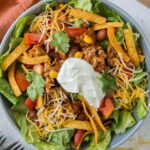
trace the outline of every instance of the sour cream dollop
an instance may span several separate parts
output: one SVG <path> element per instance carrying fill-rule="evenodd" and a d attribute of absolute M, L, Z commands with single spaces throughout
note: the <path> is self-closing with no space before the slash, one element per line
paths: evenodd
<path fill-rule="evenodd" d="M 67 91 L 71 93 L 77 93 L 83 96 L 89 103 L 91 105 L 96 108 L 98 108 L 99 107 L 101 102 L 105 95 L 102 90 L 102 85 L 98 79 L 97 80 L 96 74 L 93 68 L 89 63 L 82 59 L 76 58 L 68 58 L 63 64 L 58 74 L 57 79 L 58 83 Z"/>

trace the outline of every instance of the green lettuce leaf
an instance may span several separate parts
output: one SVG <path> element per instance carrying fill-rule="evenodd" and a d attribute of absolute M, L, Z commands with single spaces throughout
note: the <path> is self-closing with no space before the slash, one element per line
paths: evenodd
<path fill-rule="evenodd" d="M 0 55 L 0 64 L 2 64 L 5 59 L 9 54 L 12 50 L 13 50 L 21 43 L 22 39 L 23 38 L 12 38 L 10 41 L 8 50 L 4 53 L 5 54 Z"/>
<path fill-rule="evenodd" d="M 98 144 L 95 144 L 94 139 L 94 135 L 93 138 L 89 146 L 86 150 L 106 150 L 109 144 L 110 144 L 111 138 L 111 134 L 110 130 L 107 130 L 105 133 L 102 131 L 99 132 L 99 140 Z"/>
<path fill-rule="evenodd" d="M 121 110 L 119 113 L 119 120 L 117 126 L 116 124 L 115 132 L 116 134 L 120 134 L 125 133 L 127 128 L 132 127 L 136 122 L 131 113 L 131 112 L 125 110 Z"/>
<path fill-rule="evenodd" d="M 31 71 L 30 71 L 27 76 L 26 79 L 27 77 L 27 79 L 30 83 L 29 87 L 27 89 L 27 95 L 34 101 L 40 96 L 42 96 L 44 91 L 44 87 L 45 81 L 43 77 L 39 74 L 35 72 Z"/>
<path fill-rule="evenodd" d="M 81 9 L 85 11 L 91 11 L 92 7 L 92 4 L 91 0 L 72 0 L 67 4 L 72 5 L 76 8 Z"/>
<path fill-rule="evenodd" d="M 121 42 L 122 44 L 124 41 L 124 39 L 123 28 L 119 28 L 116 34 L 116 36 L 117 40 Z"/>
<path fill-rule="evenodd" d="M 47 9 L 57 6 L 57 2 L 54 0 L 49 0 L 48 3 L 44 3 L 41 7 L 43 8 L 41 9 L 45 11 Z"/>
<path fill-rule="evenodd" d="M 145 118 L 148 112 L 146 108 L 145 108 L 143 103 L 142 100 L 139 99 L 137 102 L 137 108 L 136 109 L 138 117 L 140 120 Z"/>
<path fill-rule="evenodd" d="M 51 45 L 57 47 L 59 51 L 64 51 L 62 52 L 67 53 L 69 50 L 70 45 L 69 44 L 70 40 L 67 34 L 63 32 L 58 32 L 54 34 L 53 33 Z"/>
<path fill-rule="evenodd" d="M 122 18 L 121 18 L 119 14 L 114 11 L 110 9 L 106 6 L 105 7 L 105 3 L 104 5 L 101 0 L 95 0 L 94 4 L 93 5 L 93 9 L 92 9 L 94 13 L 96 13 L 107 18 L 107 21 L 118 22 L 123 22 Z"/>
<path fill-rule="evenodd" d="M 40 143 L 36 143 L 36 146 L 38 150 L 65 150 L 65 147 L 58 145 L 57 145 L 54 143 L 38 142 Z"/>
<path fill-rule="evenodd" d="M 14 105 L 18 104 L 16 103 L 20 100 L 20 96 L 18 99 L 14 94 L 14 92 L 13 92 L 11 87 L 7 80 L 3 78 L 0 78 L 0 86 L 1 84 L 0 89 L 0 93 L 4 95 L 4 97 L 5 97 Z"/>
<path fill-rule="evenodd" d="M 31 15 L 33 14 L 26 16 L 25 16 L 18 20 L 18 22 L 17 22 L 14 30 L 12 34 L 12 37 L 18 38 L 21 37 L 23 32 L 28 29 L 31 23 L 35 16 L 36 15 Z"/>
<path fill-rule="evenodd" d="M 113 112 L 111 117 L 113 120 L 113 122 L 111 124 L 111 131 L 114 131 L 117 125 L 118 125 L 119 119 L 119 114 L 120 110 L 117 110 Z"/>
<path fill-rule="evenodd" d="M 17 105 L 15 105 L 11 108 L 13 112 L 26 113 L 27 112 L 27 108 L 24 103 L 26 98 L 26 93 L 24 93 L 20 98 L 18 102 L 15 104 Z"/>
<path fill-rule="evenodd" d="M 41 141 L 40 138 L 39 134 L 38 133 L 33 125 L 27 122 L 26 118 L 26 114 L 17 112 L 15 112 L 13 113 L 17 123 L 20 128 L 21 132 L 21 134 L 27 143 L 31 144 L 32 143 L 36 143 Z"/>
<path fill-rule="evenodd" d="M 60 145 L 64 146 L 70 143 L 71 142 L 71 138 L 72 138 L 74 134 L 74 130 L 73 129 L 71 130 L 66 130 L 58 131 L 51 134 L 53 135 L 50 135 L 49 140 L 52 142 L 58 144 L 56 145 Z"/>
<path fill-rule="evenodd" d="M 76 19 L 74 23 L 74 27 L 81 27 L 84 22 L 82 19 Z"/>

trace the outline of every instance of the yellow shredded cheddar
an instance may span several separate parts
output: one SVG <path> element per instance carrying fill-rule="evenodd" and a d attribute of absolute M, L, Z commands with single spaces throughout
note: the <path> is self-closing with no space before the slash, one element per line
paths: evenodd
<path fill-rule="evenodd" d="M 24 64 L 29 64 L 33 65 L 38 64 L 49 62 L 49 56 L 47 55 L 43 55 L 45 56 L 30 57 L 26 56 L 20 56 L 18 59 L 18 61 Z"/>
<path fill-rule="evenodd" d="M 4 61 L 1 66 L 3 71 L 6 71 L 9 66 L 24 52 L 28 50 L 30 47 L 29 45 L 25 45 L 23 41 L 17 48 L 10 53 Z"/>
<path fill-rule="evenodd" d="M 16 97 L 17 95 L 17 97 L 21 95 L 22 93 L 15 79 L 15 67 L 16 63 L 15 62 L 9 67 L 8 72 L 8 79 L 13 91 L 15 95 Z"/>
<path fill-rule="evenodd" d="M 110 43 L 114 49 L 117 53 L 122 55 L 124 60 L 127 62 L 131 61 L 130 60 L 130 58 L 125 52 L 122 48 L 117 40 L 117 39 L 114 32 L 114 28 L 112 27 L 108 27 L 107 30 L 108 40 L 109 38 Z"/>
<path fill-rule="evenodd" d="M 129 57 L 130 55 L 131 60 L 136 67 L 138 67 L 140 63 L 136 48 L 134 40 L 132 31 L 130 29 L 126 29 L 122 32 L 124 32 L 124 35 L 127 47 L 128 53 Z"/>
<path fill-rule="evenodd" d="M 88 21 L 89 21 L 99 24 L 105 24 L 106 22 L 106 18 L 100 16 L 92 13 L 77 9 L 73 9 L 73 7 L 70 12 L 70 15 L 76 17 L 74 18 L 84 19 Z"/>
<path fill-rule="evenodd" d="M 83 101 L 82 104 L 84 112 L 89 119 L 91 123 L 92 129 L 93 127 L 94 135 L 94 139 L 96 145 L 98 142 L 98 133 L 96 125 L 89 113 L 87 112 L 86 107 Z"/>
<path fill-rule="evenodd" d="M 85 103 L 89 110 L 92 116 L 93 114 L 94 118 L 95 121 L 104 132 L 106 131 L 106 129 L 104 125 L 103 125 L 99 115 L 97 113 L 96 109 L 92 106 L 89 104 L 88 103 L 82 96 L 78 96 L 78 97 L 81 101 Z"/>
<path fill-rule="evenodd" d="M 105 24 L 101 24 L 103 25 L 97 24 L 96 23 L 93 27 L 93 30 L 98 31 L 96 30 L 107 29 L 108 27 L 119 28 L 123 26 L 123 22 L 108 22 Z"/>

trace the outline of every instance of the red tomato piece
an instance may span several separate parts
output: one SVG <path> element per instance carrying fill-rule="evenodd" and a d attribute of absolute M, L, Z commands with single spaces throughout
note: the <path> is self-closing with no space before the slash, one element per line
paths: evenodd
<path fill-rule="evenodd" d="M 27 87 L 29 86 L 29 82 L 27 81 L 25 77 L 21 72 L 17 70 L 15 73 L 15 79 L 19 87 L 22 92 L 26 91 Z"/>
<path fill-rule="evenodd" d="M 106 96 L 102 102 L 101 107 L 100 105 L 99 111 L 103 114 L 106 119 L 109 118 L 112 113 L 114 109 L 114 106 L 112 101 L 111 98 L 107 97 Z"/>
<path fill-rule="evenodd" d="M 85 131 L 80 129 L 79 129 L 77 130 L 76 131 L 76 132 L 74 136 L 74 145 L 77 146 L 81 141 L 82 140 L 85 133 Z"/>
<path fill-rule="evenodd" d="M 36 106 L 36 102 L 34 102 L 28 97 L 27 99 L 26 97 L 25 104 L 28 109 L 35 109 Z"/>
<path fill-rule="evenodd" d="M 83 28 L 67 28 L 66 31 L 69 37 L 74 37 L 82 35 L 85 31 L 85 29 Z"/>
<path fill-rule="evenodd" d="M 32 45 L 40 43 L 42 44 L 43 43 L 45 39 L 43 35 L 42 37 L 42 34 L 34 33 L 25 33 L 24 36 L 24 40 L 25 44 Z"/>

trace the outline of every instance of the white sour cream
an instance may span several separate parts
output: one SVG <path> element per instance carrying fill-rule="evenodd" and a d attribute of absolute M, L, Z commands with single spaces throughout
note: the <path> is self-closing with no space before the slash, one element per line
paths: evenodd
<path fill-rule="evenodd" d="M 105 95 L 102 90 L 102 86 L 100 82 L 96 77 L 96 74 L 93 68 L 89 63 L 82 59 L 76 58 L 68 58 L 63 64 L 58 74 L 57 80 L 60 85 L 67 91 L 71 93 L 78 93 L 84 97 L 89 103 L 91 105 L 97 108 L 99 107 L 101 102 Z"/>

